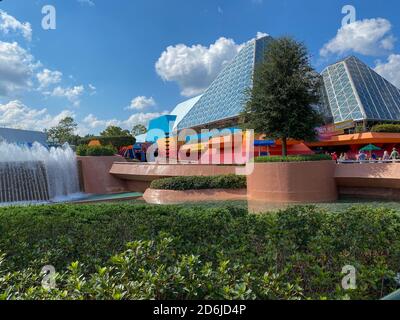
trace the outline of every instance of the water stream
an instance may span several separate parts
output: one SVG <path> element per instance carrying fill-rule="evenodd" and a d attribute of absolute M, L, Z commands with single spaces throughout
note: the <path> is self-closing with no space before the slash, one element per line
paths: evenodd
<path fill-rule="evenodd" d="M 3 142 L 0 142 L 0 203 L 36 202 L 60 201 L 65 200 L 69 197 L 73 197 L 80 192 L 77 163 L 76 155 L 72 149 L 67 145 L 60 148 L 47 148 L 38 143 L 36 143 L 31 147 Z"/>

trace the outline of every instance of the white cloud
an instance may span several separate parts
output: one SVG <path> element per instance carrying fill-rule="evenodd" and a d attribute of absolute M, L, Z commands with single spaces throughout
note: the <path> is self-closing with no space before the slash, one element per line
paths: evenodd
<path fill-rule="evenodd" d="M 259 39 L 264 37 L 269 36 L 269 34 L 262 32 L 257 32 L 256 37 L 256 39 Z"/>
<path fill-rule="evenodd" d="M 63 74 L 61 72 L 57 71 L 52 71 L 48 69 L 44 69 L 36 75 L 37 78 L 39 82 L 39 89 L 43 89 L 48 87 L 51 85 L 61 82 Z"/>
<path fill-rule="evenodd" d="M 174 81 L 178 83 L 181 89 L 181 95 L 190 97 L 202 93 L 216 77 L 221 70 L 235 57 L 240 50 L 242 46 L 235 43 L 234 40 L 221 37 L 213 44 L 208 47 L 201 45 L 194 45 L 190 47 L 183 44 L 179 44 L 174 46 L 169 46 L 161 55 L 157 62 L 155 67 L 158 74 L 164 81 Z"/>
<path fill-rule="evenodd" d="M 93 129 L 103 128 L 103 129 L 107 127 L 112 125 L 114 126 L 118 126 L 120 123 L 120 121 L 116 119 L 106 120 L 99 120 L 95 115 L 91 114 L 90 114 L 84 118 L 83 123 Z"/>
<path fill-rule="evenodd" d="M 52 127 L 58 124 L 60 120 L 68 116 L 74 117 L 74 114 L 70 111 L 64 110 L 54 116 L 49 114 L 47 109 L 37 109 L 31 108 L 25 105 L 19 100 L 15 100 L 9 102 L 5 104 L 0 104 L 0 126 L 22 129 L 43 131 L 46 128 Z"/>
<path fill-rule="evenodd" d="M 80 99 L 83 94 L 84 94 L 85 90 L 84 85 L 79 85 L 81 86 L 77 86 L 65 88 L 58 86 L 49 94 L 55 97 L 64 97 L 68 99 L 76 107 L 80 105 Z"/>
<path fill-rule="evenodd" d="M 400 54 L 393 54 L 388 57 L 388 58 L 386 62 L 378 61 L 378 62 L 375 68 L 375 71 L 399 88 L 400 88 Z"/>
<path fill-rule="evenodd" d="M 376 56 L 382 54 L 387 53 L 394 48 L 394 44 L 396 40 L 391 33 L 392 26 L 389 20 L 381 18 L 374 19 L 368 19 L 357 21 L 353 23 L 345 25 L 338 30 L 336 37 L 327 42 L 320 51 L 321 56 L 326 57 L 332 54 L 342 55 L 351 52 L 367 55 Z"/>
<path fill-rule="evenodd" d="M 87 86 L 89 87 L 90 95 L 95 95 L 97 93 L 97 89 L 94 85 L 90 84 Z"/>
<path fill-rule="evenodd" d="M 31 80 L 35 69 L 39 66 L 35 62 L 33 56 L 15 42 L 11 43 L 0 41 L 0 96 L 8 96 L 16 94 L 20 90 L 28 89 L 33 85 Z"/>
<path fill-rule="evenodd" d="M 124 120 L 110 119 L 106 120 L 98 119 L 95 115 L 91 114 L 84 118 L 81 125 L 79 126 L 79 130 L 80 134 L 85 135 L 89 133 L 97 133 L 103 130 L 107 127 L 112 125 L 114 126 L 118 126 L 124 129 L 132 130 L 133 126 L 137 124 L 142 124 L 147 126 L 150 120 L 169 113 L 166 111 L 162 112 L 146 113 L 138 113 L 131 115 L 128 119 Z"/>
<path fill-rule="evenodd" d="M 132 115 L 126 120 L 122 122 L 122 126 L 130 130 L 132 129 L 134 125 L 141 124 L 147 126 L 150 120 L 157 118 L 163 115 L 169 114 L 168 110 L 163 112 L 142 113 L 137 113 Z"/>
<path fill-rule="evenodd" d="M 142 110 L 146 108 L 156 106 L 156 102 L 153 97 L 139 96 L 133 99 L 132 100 L 130 106 L 127 107 L 126 110 Z"/>
<path fill-rule="evenodd" d="M 22 35 L 26 40 L 31 41 L 32 37 L 32 28 L 29 22 L 22 23 L 15 18 L 4 11 L 0 9 L 0 31 L 4 33 L 5 34 L 9 34 L 13 32 L 22 34 Z"/>
<path fill-rule="evenodd" d="M 95 6 L 95 2 L 92 0 L 77 0 L 80 4 L 85 5 L 87 5 L 91 7 Z"/>

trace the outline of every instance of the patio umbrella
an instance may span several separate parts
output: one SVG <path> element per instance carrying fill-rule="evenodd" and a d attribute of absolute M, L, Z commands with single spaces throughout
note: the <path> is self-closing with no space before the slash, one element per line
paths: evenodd
<path fill-rule="evenodd" d="M 369 152 L 370 156 L 371 159 L 372 156 L 372 152 L 375 151 L 379 151 L 382 149 L 372 144 L 370 144 L 366 146 L 365 147 L 360 149 L 360 151 L 367 152 Z"/>
<path fill-rule="evenodd" d="M 370 144 L 360 149 L 360 151 L 369 152 L 375 151 L 379 151 L 382 149 L 374 145 Z"/>

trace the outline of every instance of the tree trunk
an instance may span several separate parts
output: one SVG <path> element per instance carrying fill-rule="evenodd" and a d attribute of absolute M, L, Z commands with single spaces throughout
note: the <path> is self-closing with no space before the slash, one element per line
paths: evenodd
<path fill-rule="evenodd" d="M 285 136 L 286 137 L 282 137 L 282 155 L 283 157 L 287 157 L 287 137 Z"/>

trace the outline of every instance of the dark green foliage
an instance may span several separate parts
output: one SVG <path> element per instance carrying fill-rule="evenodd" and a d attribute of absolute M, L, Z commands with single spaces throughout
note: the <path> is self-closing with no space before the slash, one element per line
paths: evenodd
<path fill-rule="evenodd" d="M 48 134 L 48 138 L 51 143 L 63 145 L 61 144 L 68 143 L 72 145 L 76 145 L 80 137 L 74 134 L 77 129 L 78 125 L 72 117 L 66 117 L 60 121 L 58 125 L 49 129 L 44 131 Z"/>
<path fill-rule="evenodd" d="M 387 209 L 356 207 L 339 212 L 330 212 L 311 206 L 290 208 L 276 213 L 251 215 L 242 209 L 225 208 L 213 209 L 200 207 L 131 205 L 127 204 L 18 207 L 0 209 L 0 250 L 4 255 L 0 263 L 0 299 L 214 299 L 296 299 L 300 298 L 321 299 L 378 299 L 394 291 L 397 286 L 394 278 L 400 270 L 400 217 L 398 213 Z M 46 265 L 54 265 L 58 273 L 56 290 L 45 292 L 41 287 L 40 269 Z M 357 289 L 348 291 L 341 290 L 342 267 L 353 264 L 357 270 Z"/>
<path fill-rule="evenodd" d="M 255 160 L 256 163 L 260 163 L 279 162 L 300 162 L 319 161 L 323 161 L 332 160 L 332 157 L 328 155 L 322 154 L 316 154 L 314 155 L 307 155 L 287 156 L 288 157 L 273 156 L 257 157 Z"/>
<path fill-rule="evenodd" d="M 383 133 L 400 133 L 400 125 L 398 124 L 382 124 L 378 125 L 375 125 L 371 130 L 372 132 Z"/>
<path fill-rule="evenodd" d="M 103 145 L 111 145 L 116 148 L 118 149 L 122 147 L 129 146 L 135 144 L 136 140 L 133 136 L 112 136 L 114 137 L 106 136 L 102 136 L 96 137 L 98 136 L 93 136 L 95 137 L 82 138 L 79 142 L 80 145 L 85 145 L 89 144 L 90 141 L 97 140 Z"/>
<path fill-rule="evenodd" d="M 216 189 L 246 189 L 247 185 L 246 176 L 228 175 L 222 175 L 220 176 L 198 176 L 180 177 L 166 178 L 153 181 L 151 185 L 151 189 L 168 190 L 178 190 L 182 191 L 189 190 Z"/>
<path fill-rule="evenodd" d="M 134 137 L 139 136 L 139 135 L 147 133 L 147 129 L 146 126 L 145 126 L 141 124 L 138 124 L 133 127 L 132 132 L 131 132 Z"/>
<path fill-rule="evenodd" d="M 79 145 L 76 152 L 78 156 L 111 156 L 116 155 L 117 151 L 114 147 L 110 145 L 104 146 L 97 146 Z"/>
<path fill-rule="evenodd" d="M 307 49 L 302 43 L 298 43 L 294 39 L 285 37 L 274 40 L 268 45 L 265 56 L 265 61 L 259 65 L 255 72 L 254 79 L 254 84 L 249 94 L 249 100 L 242 114 L 242 120 L 245 127 L 253 129 L 259 133 L 265 133 L 268 137 L 282 140 L 283 156 L 287 156 L 287 139 L 308 140 L 313 140 L 316 134 L 315 128 L 322 123 L 322 117 L 311 107 L 320 101 L 320 89 L 321 83 L 320 76 L 311 66 Z"/>
<path fill-rule="evenodd" d="M 116 126 L 108 126 L 104 131 L 100 133 L 100 136 L 105 137 L 116 137 L 127 136 L 131 136 L 131 132 L 130 134 L 129 130 L 125 130 L 120 127 Z"/>

